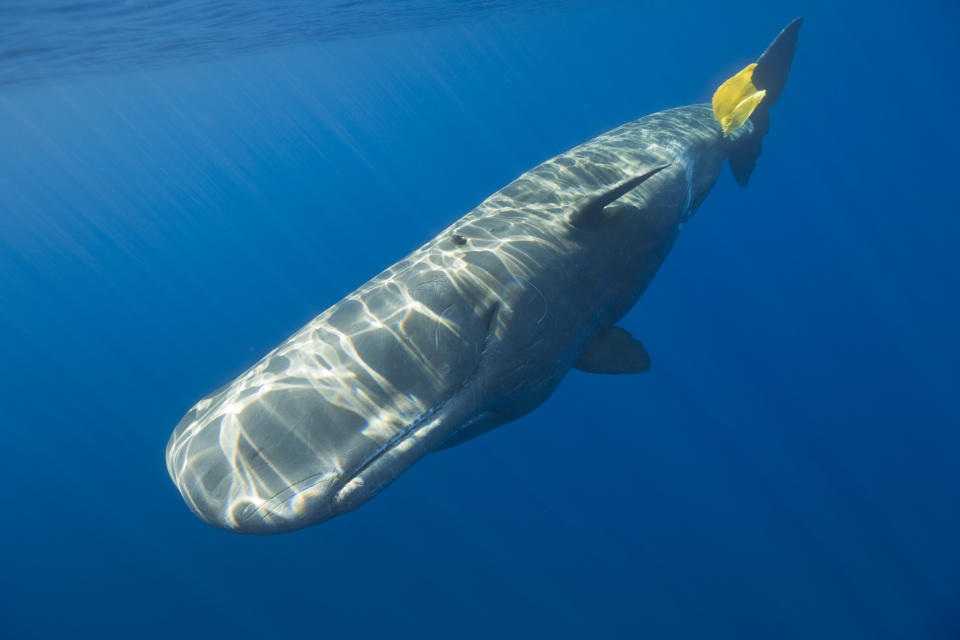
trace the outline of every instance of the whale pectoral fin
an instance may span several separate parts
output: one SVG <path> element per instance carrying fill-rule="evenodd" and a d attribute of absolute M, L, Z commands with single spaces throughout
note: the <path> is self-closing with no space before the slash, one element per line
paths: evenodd
<path fill-rule="evenodd" d="M 604 192 L 586 197 L 578 203 L 568 217 L 569 225 L 576 227 L 587 227 L 597 225 L 603 217 L 603 208 L 638 186 L 654 175 L 671 165 L 668 163 L 654 168 L 644 173 L 622 181 Z"/>
<path fill-rule="evenodd" d="M 574 367 L 582 371 L 594 373 L 615 374 L 638 373 L 648 371 L 652 365 L 650 359 L 642 344 L 627 331 L 619 327 L 611 326 L 599 333 L 587 346 L 581 354 Z"/>

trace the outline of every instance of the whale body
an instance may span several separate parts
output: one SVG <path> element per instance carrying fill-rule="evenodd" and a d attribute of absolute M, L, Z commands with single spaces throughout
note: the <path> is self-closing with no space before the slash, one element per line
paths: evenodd
<path fill-rule="evenodd" d="M 544 403 L 571 367 L 598 373 L 633 373 L 648 370 L 651 364 L 642 344 L 615 323 L 636 303 L 672 247 L 681 228 L 706 197 L 728 159 L 738 182 L 745 186 L 769 126 L 768 108 L 780 93 L 790 67 L 800 23 L 799 18 L 785 28 L 743 80 L 751 93 L 743 100 L 727 99 L 739 128 L 729 132 L 718 121 L 717 105 L 692 105 L 656 113 L 618 127 L 537 166 L 491 196 L 420 249 L 390 267 L 311 321 L 234 381 L 199 401 L 177 425 L 166 448 L 167 470 L 191 510 L 211 526 L 251 534 L 282 533 L 315 524 L 362 505 L 427 453 L 463 442 L 520 417 Z M 741 125 L 745 106 L 754 111 Z"/>

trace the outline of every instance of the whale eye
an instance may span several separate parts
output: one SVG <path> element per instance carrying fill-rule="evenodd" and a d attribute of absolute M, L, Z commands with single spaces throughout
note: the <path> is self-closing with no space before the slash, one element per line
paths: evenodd
<path fill-rule="evenodd" d="M 458 233 L 454 233 L 452 236 L 453 241 L 458 245 L 462 245 L 466 244 L 466 238 L 462 235 Z"/>

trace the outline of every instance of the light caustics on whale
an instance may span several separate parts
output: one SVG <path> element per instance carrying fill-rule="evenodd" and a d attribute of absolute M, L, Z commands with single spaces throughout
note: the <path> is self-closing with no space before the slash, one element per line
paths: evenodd
<path fill-rule="evenodd" d="M 192 512 L 214 526 L 247 534 L 279 533 L 309 526 L 361 505 L 430 451 L 456 445 L 530 412 L 545 401 L 571 368 L 600 373 L 645 372 L 651 364 L 641 343 L 615 324 L 635 304 L 668 253 L 681 228 L 705 198 L 728 158 L 737 182 L 745 186 L 769 126 L 768 110 L 786 82 L 800 25 L 799 18 L 785 28 L 758 61 L 720 87 L 712 105 L 695 105 L 664 111 L 630 122 L 541 164 L 496 193 L 420 249 L 389 268 L 317 317 L 234 381 L 198 402 L 177 425 L 167 445 L 167 469 Z"/>

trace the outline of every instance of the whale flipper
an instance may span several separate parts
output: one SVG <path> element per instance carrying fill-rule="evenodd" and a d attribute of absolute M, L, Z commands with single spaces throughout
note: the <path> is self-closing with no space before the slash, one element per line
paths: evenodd
<path fill-rule="evenodd" d="M 649 356 L 641 343 L 623 328 L 612 326 L 599 333 L 587 346 L 581 354 L 573 367 L 585 372 L 609 374 L 617 374 L 638 373 L 648 371 L 651 367 L 651 362 Z"/>
<path fill-rule="evenodd" d="M 657 173 L 669 166 L 668 163 L 656 167 L 644 173 L 622 181 L 604 192 L 587 197 L 580 201 L 570 215 L 568 221 L 574 227 L 587 227 L 597 225 L 603 217 L 603 208 L 621 197 Z"/>

